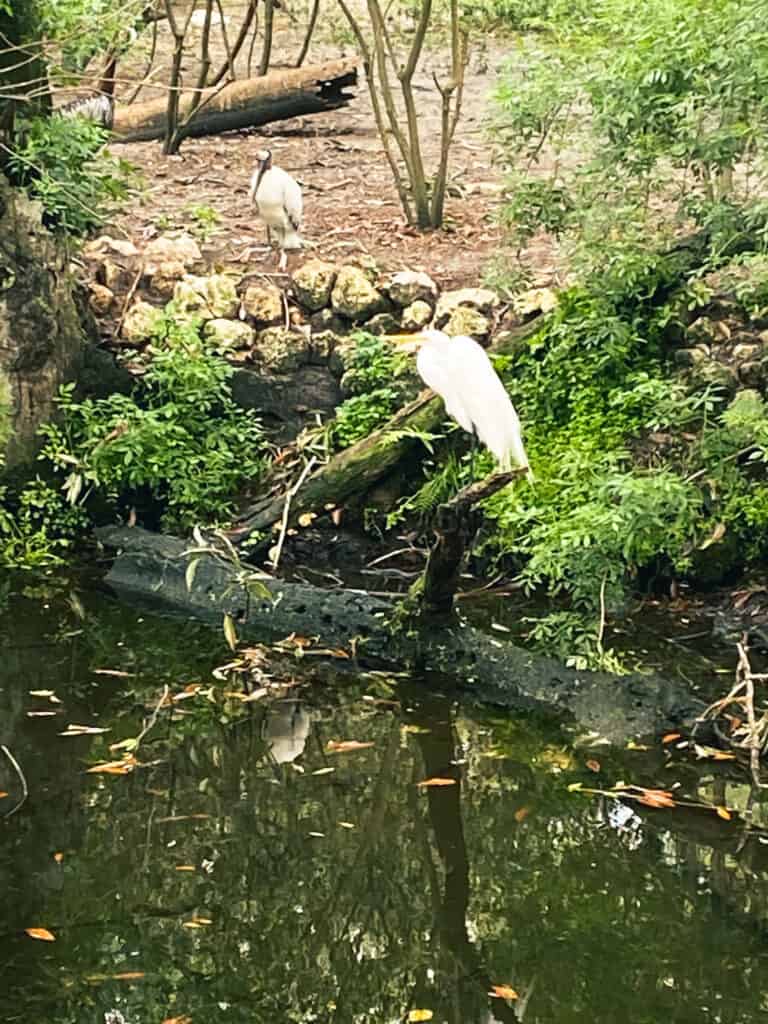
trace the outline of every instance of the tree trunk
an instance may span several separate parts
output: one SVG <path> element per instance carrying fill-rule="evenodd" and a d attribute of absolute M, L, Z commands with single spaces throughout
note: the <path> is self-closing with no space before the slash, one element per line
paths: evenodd
<path fill-rule="evenodd" d="M 324 112 L 346 106 L 355 96 L 343 90 L 357 84 L 357 61 L 341 60 L 321 65 L 273 72 L 263 77 L 233 82 L 223 88 L 212 88 L 204 90 L 199 107 L 184 135 L 195 137 L 266 124 L 274 121 Z M 146 141 L 163 138 L 166 132 L 167 101 L 161 98 L 128 107 L 119 107 L 115 113 L 114 134 L 116 142 Z M 182 123 L 189 114 L 194 97 L 194 89 L 180 94 L 178 118 Z"/>

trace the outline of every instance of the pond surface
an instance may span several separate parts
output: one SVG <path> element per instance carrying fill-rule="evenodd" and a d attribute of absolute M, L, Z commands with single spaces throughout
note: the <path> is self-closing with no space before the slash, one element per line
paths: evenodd
<path fill-rule="evenodd" d="M 749 829 L 734 811 L 650 808 L 568 790 L 575 783 L 608 790 L 618 780 L 676 790 L 674 795 L 732 808 L 743 806 L 748 789 L 731 765 L 692 765 L 671 743 L 621 751 L 592 746 L 557 724 L 538 717 L 490 716 L 441 694 L 441 679 L 398 679 L 349 668 L 319 671 L 319 659 L 251 652 L 250 700 L 243 700 L 243 677 L 217 668 L 233 658 L 218 631 L 152 616 L 59 579 L 47 585 L 14 588 L 0 617 L 0 741 L 18 764 L 0 756 L 0 1021 L 55 1024 L 253 1022 L 322 1022 L 394 1024 L 412 1018 L 448 1024 L 507 1022 L 748 1022 L 768 1019 L 768 842 L 760 804 Z M 102 769 L 127 755 L 137 763 L 124 775 Z M 110 731 L 61 736 L 71 724 Z M 54 941 L 32 938 L 33 928 L 46 929 Z"/>

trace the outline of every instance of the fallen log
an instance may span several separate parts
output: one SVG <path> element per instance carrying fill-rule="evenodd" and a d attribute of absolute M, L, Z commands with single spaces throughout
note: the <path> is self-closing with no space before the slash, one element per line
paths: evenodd
<path fill-rule="evenodd" d="M 184 134 L 195 137 L 262 125 L 276 121 L 330 111 L 347 105 L 354 97 L 346 88 L 357 84 L 357 62 L 353 60 L 338 60 L 321 65 L 274 71 L 265 76 L 231 82 L 222 88 L 214 87 L 204 90 L 200 104 Z M 145 141 L 164 138 L 166 131 L 167 98 L 162 97 L 141 103 L 116 108 L 113 130 L 113 142 Z M 179 101 L 179 122 L 184 124 L 196 96 L 192 89 L 181 94 Z"/>
<path fill-rule="evenodd" d="M 166 612 L 221 625 L 224 613 L 231 615 L 241 639 L 266 642 L 294 634 L 315 638 L 318 648 L 342 649 L 362 663 L 441 673 L 441 689 L 449 676 L 477 702 L 508 708 L 537 707 L 571 715 L 581 726 L 619 744 L 632 737 L 654 735 L 679 728 L 689 728 L 704 705 L 693 698 L 678 681 L 640 673 L 618 677 L 602 672 L 580 672 L 566 667 L 553 658 L 537 655 L 483 633 L 465 623 L 396 630 L 390 624 L 398 604 L 358 591 L 342 589 L 329 590 L 274 579 L 262 580 L 270 594 L 255 589 L 241 566 L 227 562 L 222 555 L 193 553 L 181 539 L 152 534 L 137 528 L 110 527 L 96 531 L 103 545 L 118 552 L 105 581 L 119 594 Z M 193 572 L 188 569 L 192 560 L 198 562 Z"/>
<path fill-rule="evenodd" d="M 439 429 L 445 418 L 444 402 L 428 388 L 412 402 L 396 413 L 383 427 L 346 449 L 309 477 L 296 494 L 290 494 L 290 511 L 288 523 L 293 525 L 301 513 L 321 510 L 329 503 L 340 505 L 353 496 L 364 494 L 420 443 L 420 435 L 433 433 Z M 234 543 L 241 543 L 257 531 L 269 529 L 281 519 L 290 492 L 284 492 L 253 503 L 228 533 Z M 508 354 L 523 341 L 541 329 L 542 318 L 538 317 L 504 336 L 503 340 L 488 350 L 495 354 Z"/>

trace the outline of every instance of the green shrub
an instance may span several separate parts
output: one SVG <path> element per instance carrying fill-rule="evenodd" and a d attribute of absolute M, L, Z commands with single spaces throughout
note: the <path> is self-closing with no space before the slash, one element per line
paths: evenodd
<path fill-rule="evenodd" d="M 145 490 L 164 508 L 163 523 L 168 528 L 185 528 L 202 521 L 216 523 L 227 521 L 237 489 L 258 479 L 263 473 L 265 445 L 260 427 L 253 415 L 234 405 L 229 388 L 230 365 L 205 350 L 192 325 L 168 327 L 166 318 L 165 334 L 174 334 L 174 346 L 158 348 L 149 368 L 130 396 L 115 394 L 103 399 L 76 401 L 72 385 L 61 389 L 59 403 L 63 418 L 63 425 L 49 424 L 43 430 L 46 440 L 42 455 L 67 476 L 65 484 L 71 502 L 81 502 L 94 490 L 110 498 L 129 499 Z"/>
<path fill-rule="evenodd" d="M 42 204 L 46 224 L 64 233 L 82 235 L 101 224 L 108 213 L 110 204 L 125 198 L 128 190 L 129 164 L 116 160 L 102 152 L 107 134 L 100 126 L 83 118 L 52 117 L 29 120 L 18 133 L 13 153 L 9 158 L 9 169 L 14 182 Z"/>

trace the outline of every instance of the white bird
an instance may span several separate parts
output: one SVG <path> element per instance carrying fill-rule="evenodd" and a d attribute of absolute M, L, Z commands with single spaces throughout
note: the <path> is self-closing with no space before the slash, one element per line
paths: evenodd
<path fill-rule="evenodd" d="M 513 463 L 527 470 L 527 478 L 532 481 L 533 477 L 523 443 L 520 421 L 512 403 L 486 352 L 476 341 L 467 336 L 450 337 L 439 330 L 427 329 L 415 334 L 393 335 L 389 337 L 404 351 L 417 350 L 417 370 L 423 381 L 442 398 L 447 412 L 465 431 L 476 434 L 479 439 L 494 455 L 502 471 L 508 471 Z"/>
<path fill-rule="evenodd" d="M 274 233 L 281 252 L 279 268 L 282 272 L 287 264 L 287 251 L 302 248 L 302 241 L 299 235 L 303 210 L 301 188 L 294 178 L 281 168 L 273 166 L 271 150 L 262 150 L 257 155 L 259 163 L 251 179 L 249 197 L 256 205 L 260 219 L 265 223 L 270 244 Z"/>

